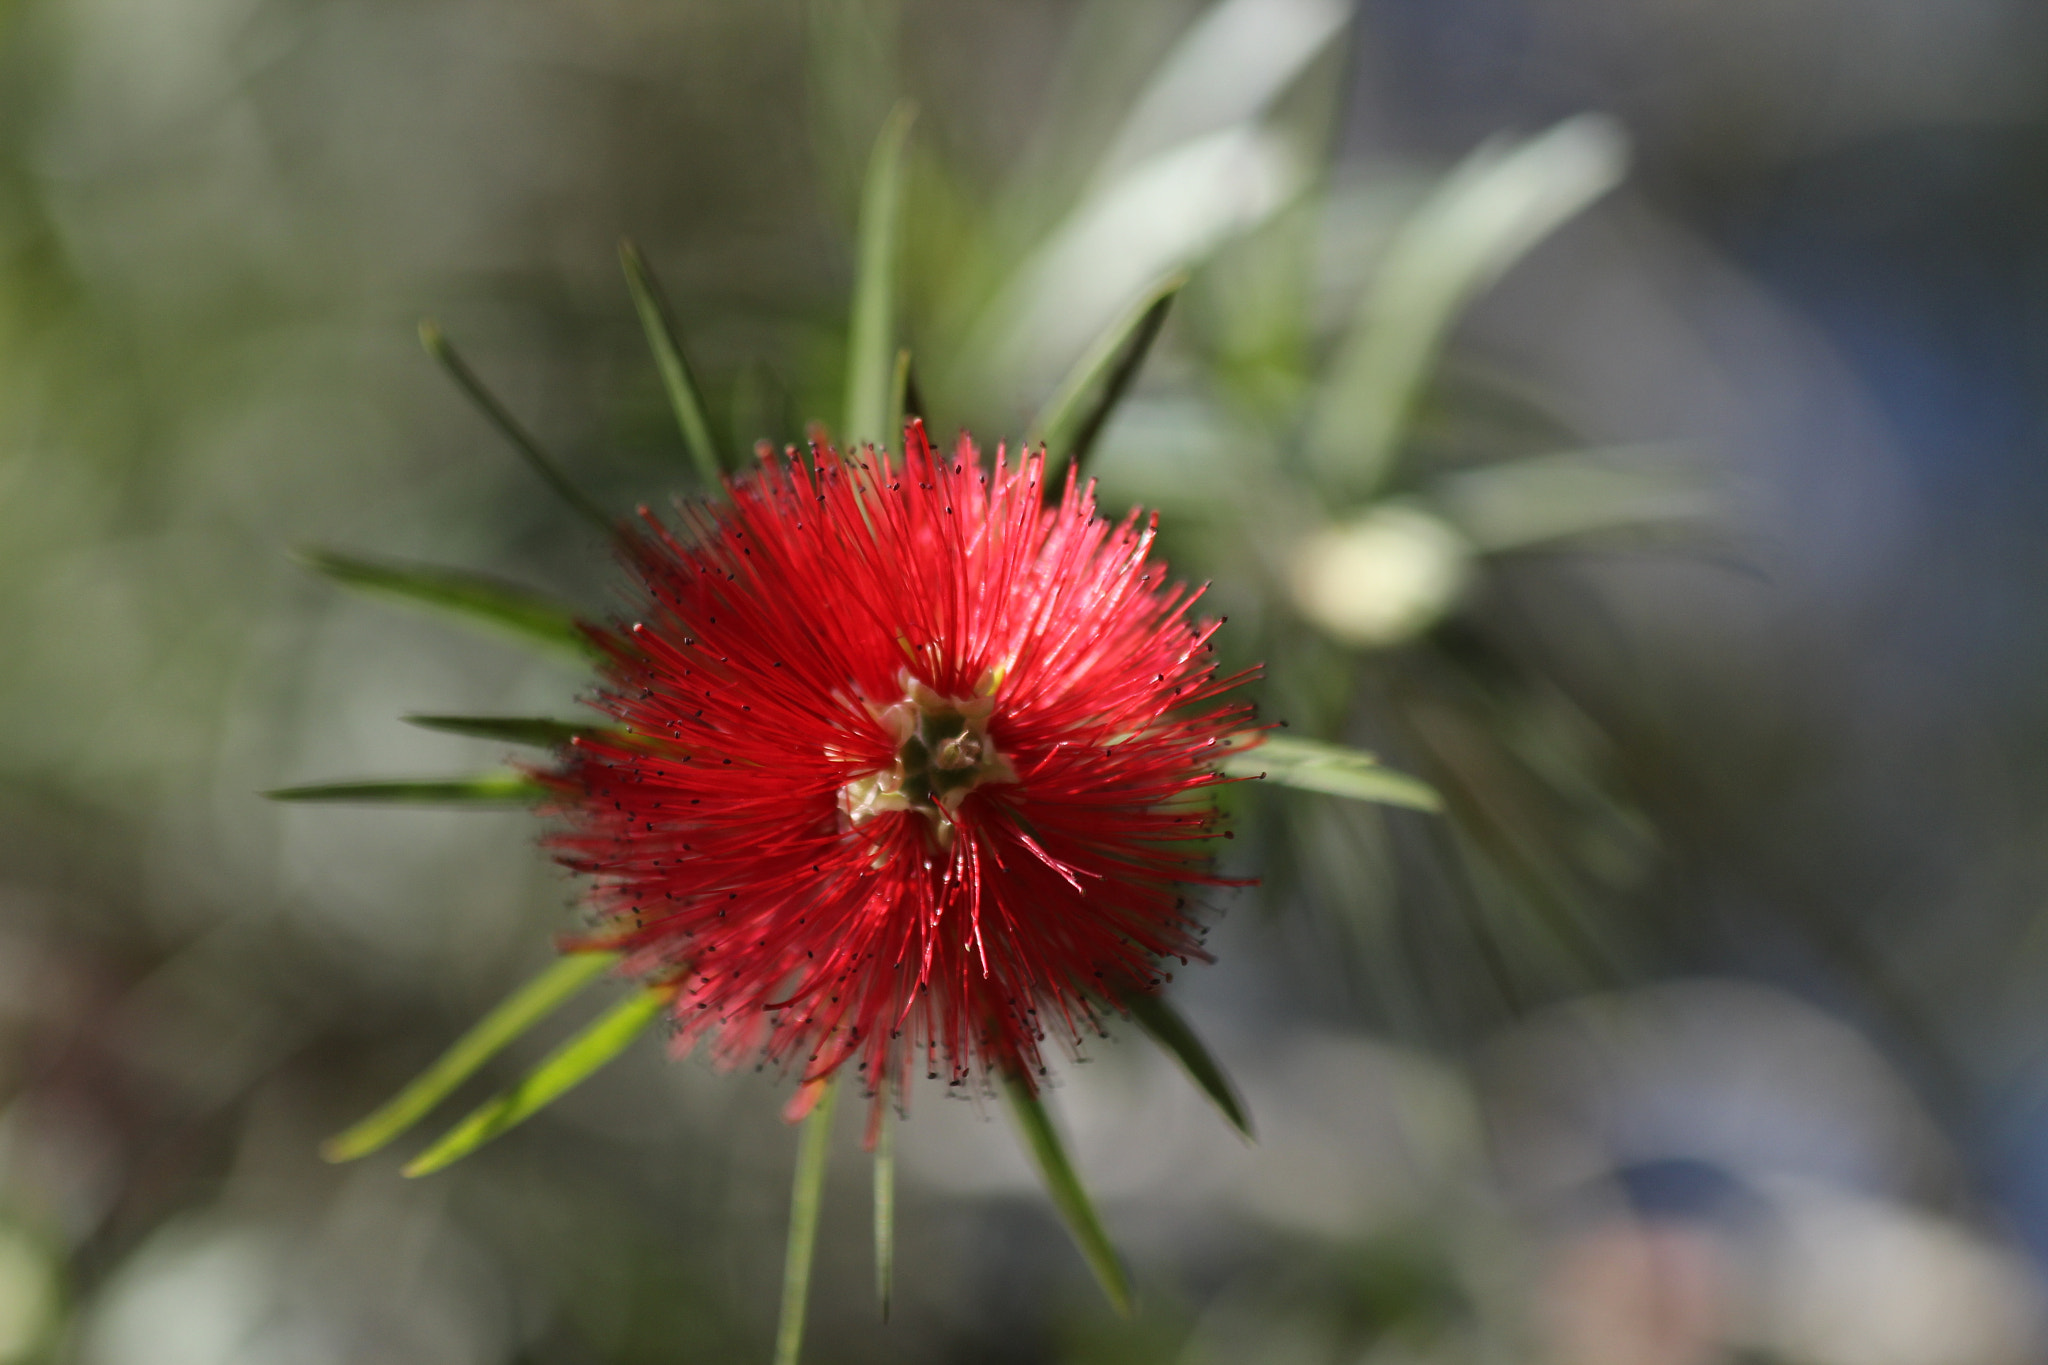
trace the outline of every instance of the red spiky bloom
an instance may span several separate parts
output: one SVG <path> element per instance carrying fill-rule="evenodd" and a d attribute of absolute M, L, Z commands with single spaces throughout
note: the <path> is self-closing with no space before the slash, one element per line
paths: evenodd
<path fill-rule="evenodd" d="M 1221 695 L 1243 678 L 1216 678 L 1209 641 L 1217 622 L 1188 619 L 1198 591 L 1166 584 L 1164 565 L 1148 559 L 1155 526 L 1135 513 L 1112 526 L 1070 475 L 1056 505 L 1044 499 L 1042 453 L 987 467 L 965 435 L 949 459 L 912 423 L 901 462 L 875 451 L 860 460 L 814 445 L 807 459 L 766 455 L 758 471 L 728 483 L 730 502 L 686 504 L 675 529 L 648 515 L 628 554 L 642 590 L 635 625 L 594 632 L 609 655 L 594 702 L 619 728 L 577 742 L 550 781 L 567 828 L 553 840 L 566 865 L 592 876 L 599 927 L 580 944 L 623 949 L 627 972 L 672 983 L 680 1046 L 711 1034 L 726 1063 L 764 1055 L 816 1082 L 854 1058 L 879 1096 L 922 1067 L 960 1083 L 995 1067 L 1033 1082 L 1047 1035 L 1075 1039 L 1120 992 L 1156 987 L 1158 960 L 1201 955 L 1187 890 L 1212 885 L 1214 762 L 1246 734 L 1249 707 Z"/>

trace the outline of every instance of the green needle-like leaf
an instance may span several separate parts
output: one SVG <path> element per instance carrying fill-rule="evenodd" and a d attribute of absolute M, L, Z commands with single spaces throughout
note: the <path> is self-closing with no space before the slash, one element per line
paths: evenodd
<path fill-rule="evenodd" d="M 648 987 L 637 992 L 553 1052 L 517 1084 L 482 1105 L 405 1167 L 402 1174 L 414 1178 L 441 1170 L 531 1116 L 609 1063 L 655 1020 L 674 995 L 669 987 Z"/>
<path fill-rule="evenodd" d="M 427 318 L 420 323 L 419 332 L 423 347 L 438 361 L 470 399 L 561 500 L 609 536 L 617 536 L 619 529 L 612 517 L 570 481 L 553 458 L 492 393 L 454 349 L 436 322 Z"/>
<path fill-rule="evenodd" d="M 1228 755 L 1217 765 L 1224 774 L 1236 777 L 1262 777 L 1279 784 L 1300 789 L 1429 812 L 1442 810 L 1442 798 L 1425 782 L 1382 766 L 1376 756 L 1364 751 L 1294 737 L 1269 735 L 1260 745 Z"/>
<path fill-rule="evenodd" d="M 1214 1103 L 1228 1121 L 1248 1139 L 1255 1137 L 1250 1116 L 1235 1085 L 1179 1012 L 1160 994 L 1133 989 L 1119 1001 L 1152 1039 L 1177 1060 L 1197 1087 Z"/>
<path fill-rule="evenodd" d="M 900 348 L 896 354 L 890 386 L 890 395 L 885 427 L 891 444 L 901 440 L 907 420 L 912 415 L 922 416 L 922 412 L 914 411 L 915 383 L 912 372 L 911 351 L 907 348 Z"/>
<path fill-rule="evenodd" d="M 801 1348 L 837 1086 L 836 1076 L 822 1083 L 824 1088 L 804 1122 L 793 1185 L 783 1285 L 774 1356 L 775 1365 L 797 1365 Z"/>
<path fill-rule="evenodd" d="M 304 785 L 266 791 L 262 795 L 278 801 L 426 805 L 514 805 L 535 803 L 547 795 L 547 788 L 518 770 L 506 769 L 471 776 L 441 779 L 373 780 Z"/>
<path fill-rule="evenodd" d="M 885 1109 L 881 1116 L 874 1154 L 873 1216 L 876 1286 L 882 1321 L 888 1321 L 892 1305 L 895 1204 L 894 1124 L 892 1116 Z"/>
<path fill-rule="evenodd" d="M 686 447 L 707 489 L 717 489 L 724 462 L 712 435 L 663 292 L 636 246 L 629 240 L 622 240 L 619 247 L 622 265 L 630 291 Z"/>
<path fill-rule="evenodd" d="M 886 444 L 895 438 L 886 428 L 895 354 L 895 282 L 902 200 L 904 151 L 915 108 L 906 101 L 897 105 L 883 126 L 871 157 L 864 184 L 857 234 L 856 267 L 848 341 L 844 440 L 850 448 L 864 442 Z"/>
<path fill-rule="evenodd" d="M 436 1062 L 379 1109 L 322 1145 L 321 1154 L 331 1162 L 350 1161 L 372 1153 L 407 1131 L 490 1059 L 581 990 L 619 959 L 619 953 L 583 952 L 563 956 L 512 994 L 459 1038 Z"/>
<path fill-rule="evenodd" d="M 305 549 L 297 556 L 306 567 L 344 586 L 369 594 L 442 611 L 588 661 L 601 656 L 597 647 L 581 628 L 574 609 L 530 590 L 482 574 L 437 566 L 371 560 L 323 549 Z"/>
<path fill-rule="evenodd" d="M 1489 141 L 1464 160 L 1402 225 L 1386 249 L 1352 328 L 1330 366 L 1308 433 L 1308 454 L 1318 473 L 1339 490 L 1362 496 L 1375 491 L 1390 471 L 1418 397 L 1453 322 L 1466 305 L 1508 271 L 1527 251 L 1618 183 L 1626 167 L 1626 138 L 1611 118 L 1584 114 L 1514 146 Z"/>
<path fill-rule="evenodd" d="M 1077 465 L 1084 459 L 1129 388 L 1163 325 L 1171 304 L 1186 281 L 1185 273 L 1174 273 L 1156 284 L 1132 309 L 1104 332 L 1078 360 L 1027 428 L 1026 445 L 1044 444 L 1055 464 L 1070 457 Z"/>
<path fill-rule="evenodd" d="M 1124 1267 L 1068 1155 L 1041 1097 L 1033 1093 L 1021 1079 L 1005 1075 L 999 1083 L 1021 1138 L 1039 1168 L 1056 1209 L 1109 1300 L 1121 1316 L 1130 1316 L 1134 1298 Z"/>
<path fill-rule="evenodd" d="M 565 747 L 578 737 L 597 737 L 607 733 L 606 727 L 580 724 L 547 718 L 440 715 L 413 714 L 403 717 L 406 723 L 430 730 L 551 749 Z"/>

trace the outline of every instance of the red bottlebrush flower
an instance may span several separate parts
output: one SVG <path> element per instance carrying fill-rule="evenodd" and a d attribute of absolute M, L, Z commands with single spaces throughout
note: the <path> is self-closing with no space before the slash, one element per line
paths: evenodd
<path fill-rule="evenodd" d="M 610 656 L 595 705 L 619 723 L 616 734 L 579 739 L 550 781 L 567 828 L 552 840 L 566 865 L 592 876 L 599 927 L 582 944 L 624 950 L 626 971 L 677 984 L 672 1010 L 683 1047 L 709 1034 L 728 1064 L 763 1054 L 817 1082 L 855 1057 L 877 1096 L 902 1087 L 916 1062 L 959 1083 L 994 1067 L 1033 1081 L 1048 1033 L 1075 1039 L 1107 999 L 1156 984 L 1156 961 L 1202 955 L 1186 889 L 1211 884 L 1214 763 L 1250 719 L 1210 661 L 1213 622 L 1187 619 L 1198 590 L 1168 585 L 1138 512 L 1112 526 L 1070 475 L 1057 505 L 1045 504 L 1042 454 L 987 467 L 965 436 L 948 459 L 912 423 L 901 462 L 876 452 L 868 462 L 814 446 L 809 459 L 765 457 L 758 472 L 729 484 L 730 504 L 689 504 L 674 531 L 649 515 L 629 554 L 644 594 L 639 623 L 599 635 Z"/>

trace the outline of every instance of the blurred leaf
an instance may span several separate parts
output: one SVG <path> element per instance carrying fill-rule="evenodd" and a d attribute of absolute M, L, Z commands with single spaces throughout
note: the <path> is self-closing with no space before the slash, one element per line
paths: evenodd
<path fill-rule="evenodd" d="M 1725 511 L 1725 501 L 1704 469 L 1674 464 L 1654 448 L 1632 447 L 1557 453 L 1466 471 L 1439 481 L 1430 488 L 1439 507 L 1480 551 L 1500 552 L 1607 531 L 1713 519 Z"/>
<path fill-rule="evenodd" d="M 1239 124 L 1184 143 L 1149 158 L 1104 183 L 1080 203 L 1015 272 L 985 311 L 957 364 L 968 384 L 1034 391 L 1053 386 L 1078 355 L 1163 278 L 1198 263 L 1224 241 L 1260 223 L 1294 197 L 1306 182 L 1305 160 L 1282 138 Z"/>
<path fill-rule="evenodd" d="M 1068 1155 L 1040 1095 L 1034 1094 L 1022 1079 L 1003 1074 L 998 1081 L 1020 1135 L 1039 1168 L 1053 1203 L 1109 1300 L 1120 1315 L 1130 1316 L 1134 1304 L 1126 1271 Z"/>
<path fill-rule="evenodd" d="M 796 1365 L 800 1355 L 828 1154 L 837 1087 L 836 1075 L 816 1083 L 822 1088 L 804 1123 L 793 1184 L 784 1276 L 774 1358 L 775 1365 Z"/>
<path fill-rule="evenodd" d="M 1284 786 L 1430 812 L 1442 810 L 1440 795 L 1420 780 L 1384 767 L 1373 754 L 1332 744 L 1269 734 L 1259 746 L 1230 753 L 1218 765 L 1221 772 L 1234 777 L 1261 777 Z"/>
<path fill-rule="evenodd" d="M 311 570 L 358 591 L 446 611 L 549 646 L 587 661 L 603 655 L 582 629 L 574 609 L 532 591 L 476 572 L 432 566 L 373 561 L 318 548 L 299 551 L 298 560 Z"/>
<path fill-rule="evenodd" d="M 423 346 L 444 368 L 478 408 L 548 486 L 566 504 L 610 537 L 618 534 L 618 526 L 608 514 L 569 480 L 557 463 L 528 431 L 518 422 L 459 355 L 435 321 L 424 318 L 418 328 Z"/>
<path fill-rule="evenodd" d="M 1101 174 L 1112 174 L 1163 150 L 1257 116 L 1314 61 L 1343 29 L 1350 11 L 1344 0 L 1225 0 L 1202 14 L 1163 61 L 1130 111 L 1101 165 Z"/>
<path fill-rule="evenodd" d="M 1388 475 L 1423 383 L 1455 318 L 1474 297 L 1492 285 L 1532 247 L 1619 182 L 1626 167 L 1626 139 L 1618 124 L 1605 116 L 1583 115 L 1513 146 L 1490 140 L 1467 157 L 1395 233 L 1356 319 L 1329 368 L 1307 438 L 1311 463 L 1331 484 L 1358 496 L 1372 492 Z"/>
<path fill-rule="evenodd" d="M 266 798 L 283 801 L 391 804 L 501 805 L 534 803 L 547 795 L 546 787 L 518 770 L 505 769 L 469 777 L 442 779 L 371 780 L 296 786 L 264 792 Z"/>
<path fill-rule="evenodd" d="M 554 1051 L 517 1084 L 483 1104 L 403 1169 L 406 1177 L 417 1177 L 440 1170 L 533 1115 L 614 1059 L 657 1018 L 675 993 L 668 986 L 644 987 Z"/>
<path fill-rule="evenodd" d="M 580 952 L 563 956 L 514 992 L 461 1036 L 436 1062 L 379 1109 L 322 1145 L 321 1154 L 330 1162 L 350 1161 L 372 1153 L 409 1129 L 490 1059 L 602 974 L 621 956 L 610 952 Z"/>
<path fill-rule="evenodd" d="M 550 749 L 565 747 L 578 737 L 596 737 L 614 733 L 606 727 L 585 725 L 545 718 L 495 717 L 414 714 L 403 717 L 405 722 L 426 729 Z"/>
<path fill-rule="evenodd" d="M 885 1103 L 880 1116 L 874 1155 L 873 1217 L 876 1287 L 882 1320 L 886 1322 L 890 1315 L 893 1293 L 895 1196 L 894 1123 Z"/>
<path fill-rule="evenodd" d="M 907 421 L 912 417 L 922 418 L 922 400 L 918 394 L 912 368 L 911 353 L 908 348 L 901 348 L 897 351 L 890 388 L 890 397 L 886 425 L 891 441 L 901 440 Z"/>
<path fill-rule="evenodd" d="M 895 346 L 896 260 L 899 248 L 905 143 L 916 110 L 907 100 L 894 107 L 876 142 L 864 183 L 857 236 L 856 266 L 847 349 L 847 383 L 843 440 L 850 447 L 866 442 L 886 446 L 901 435 L 887 431 Z"/>
<path fill-rule="evenodd" d="M 1027 429 L 1026 445 L 1045 444 L 1049 455 L 1048 479 L 1059 463 L 1069 459 L 1079 466 L 1129 387 L 1162 328 L 1173 300 L 1186 281 L 1185 273 L 1177 273 L 1154 285 L 1131 311 L 1104 332 L 1072 368 Z"/>
<path fill-rule="evenodd" d="M 1161 994 L 1134 988 L 1118 1001 L 1152 1038 L 1180 1063 L 1190 1078 L 1247 1139 L 1255 1139 L 1250 1115 L 1233 1083 L 1183 1017 Z"/>
<path fill-rule="evenodd" d="M 666 299 L 640 252 L 630 240 L 621 240 L 619 251 L 628 286 L 686 447 L 707 490 L 717 490 L 724 463 L 709 428 L 699 394 L 682 351 Z"/>

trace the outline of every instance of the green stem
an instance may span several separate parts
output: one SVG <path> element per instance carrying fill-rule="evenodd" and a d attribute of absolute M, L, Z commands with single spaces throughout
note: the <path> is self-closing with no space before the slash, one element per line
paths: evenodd
<path fill-rule="evenodd" d="M 895 1200 L 893 1141 L 894 1124 L 886 1109 L 881 1117 L 874 1157 L 874 1230 L 876 1285 L 882 1320 L 886 1322 L 890 1315 L 893 1292 L 893 1251 Z"/>
<path fill-rule="evenodd" d="M 773 1365 L 797 1365 L 802 1340 L 837 1085 L 836 1077 L 828 1081 L 819 1099 L 804 1122 L 793 1184 L 782 1297 Z"/>

